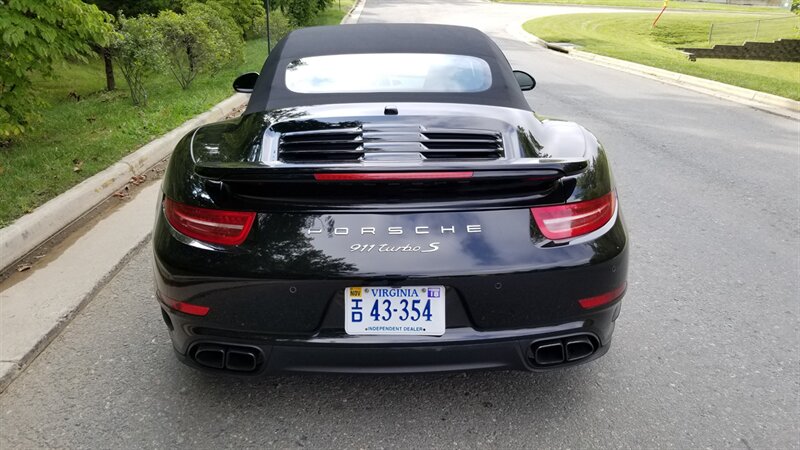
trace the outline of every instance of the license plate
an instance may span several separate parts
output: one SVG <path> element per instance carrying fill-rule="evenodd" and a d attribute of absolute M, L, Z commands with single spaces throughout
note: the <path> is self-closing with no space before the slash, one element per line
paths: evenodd
<path fill-rule="evenodd" d="M 345 332 L 351 335 L 427 335 L 442 336 L 445 331 L 445 288 L 441 286 L 370 287 L 350 287 L 345 289 Z"/>

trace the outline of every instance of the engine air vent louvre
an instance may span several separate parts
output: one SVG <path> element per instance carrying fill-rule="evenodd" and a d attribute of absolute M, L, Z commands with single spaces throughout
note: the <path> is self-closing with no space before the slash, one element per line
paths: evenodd
<path fill-rule="evenodd" d="M 336 129 L 305 131 L 285 133 L 281 135 L 279 149 L 279 159 L 288 162 L 333 161 L 350 161 L 360 159 L 364 154 L 362 132 L 360 128 L 351 128 L 349 129 Z"/>
<path fill-rule="evenodd" d="M 421 126 L 399 128 L 395 127 L 370 127 L 365 125 L 366 129 L 358 128 L 316 130 L 284 133 L 280 137 L 278 157 L 281 161 L 294 163 L 334 161 L 350 162 L 362 160 L 366 153 L 377 154 L 384 152 L 403 152 L 421 154 L 427 159 L 454 159 L 458 160 L 497 159 L 504 155 L 503 141 L 501 133 L 490 131 L 462 129 L 426 129 Z"/>

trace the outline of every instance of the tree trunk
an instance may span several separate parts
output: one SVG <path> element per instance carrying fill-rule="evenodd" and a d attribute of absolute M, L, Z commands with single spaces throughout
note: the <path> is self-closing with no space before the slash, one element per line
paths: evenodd
<path fill-rule="evenodd" d="M 105 68 L 106 79 L 107 87 L 107 91 L 114 91 L 116 88 L 116 86 L 113 68 L 111 53 L 108 48 L 103 48 L 101 51 L 103 57 Z"/>

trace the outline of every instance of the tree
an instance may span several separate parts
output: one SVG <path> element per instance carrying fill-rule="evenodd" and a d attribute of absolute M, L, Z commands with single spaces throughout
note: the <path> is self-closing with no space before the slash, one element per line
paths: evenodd
<path fill-rule="evenodd" d="M 9 137 L 22 133 L 39 115 L 35 112 L 42 104 L 33 93 L 31 77 L 35 72 L 45 76 L 52 76 L 58 64 L 66 58 L 73 58 L 83 61 L 93 52 L 88 42 L 107 43 L 113 35 L 111 17 L 94 6 L 78 0 L 6 0 L 0 0 L 3 13 L 0 17 L 0 94 L 0 136 Z"/>
<path fill-rule="evenodd" d="M 180 4 L 175 0 L 87 0 L 87 3 L 92 3 L 102 10 L 117 17 L 123 16 L 132 18 L 142 14 L 156 15 L 164 10 L 175 10 Z"/>
<path fill-rule="evenodd" d="M 155 18 L 148 15 L 142 15 L 135 18 L 128 19 L 123 16 L 119 19 L 120 28 L 115 40 L 110 45 L 112 55 L 126 80 L 129 86 L 132 103 L 136 105 L 144 105 L 147 101 L 147 93 L 144 84 L 146 77 L 164 66 L 164 60 L 163 39 L 159 31 Z"/>
<path fill-rule="evenodd" d="M 242 30 L 238 27 L 229 10 L 221 4 L 214 2 L 210 2 L 206 4 L 196 3 L 188 5 L 185 9 L 186 15 L 193 15 L 196 19 L 205 23 L 218 34 L 224 46 L 222 50 L 226 56 L 222 59 L 227 63 L 231 63 L 242 62 L 244 55 L 244 41 L 242 38 Z"/>
<path fill-rule="evenodd" d="M 215 72 L 234 59 L 231 43 L 227 42 L 219 30 L 215 29 L 205 21 L 205 17 L 216 13 L 206 5 L 199 4 L 190 6 L 185 14 L 177 14 L 171 11 L 163 11 L 157 18 L 158 27 L 163 39 L 163 47 L 168 65 L 171 72 L 183 89 L 187 89 L 199 72 Z M 237 34 L 234 38 L 242 40 Z"/>
<path fill-rule="evenodd" d="M 263 35 L 266 21 L 266 11 L 264 7 L 263 0 L 208 0 L 208 3 L 216 3 L 230 11 L 231 17 L 242 30 L 242 38 L 247 39 Z"/>
<path fill-rule="evenodd" d="M 173 9 L 178 6 L 176 0 L 86 0 L 87 2 L 95 5 L 102 10 L 116 17 L 124 16 L 129 17 L 133 17 L 143 14 L 157 15 L 161 10 Z M 114 74 L 111 52 L 109 48 L 95 43 L 91 43 L 92 47 L 103 59 L 105 68 L 106 82 L 106 90 L 111 91 L 116 90 L 116 84 Z"/>

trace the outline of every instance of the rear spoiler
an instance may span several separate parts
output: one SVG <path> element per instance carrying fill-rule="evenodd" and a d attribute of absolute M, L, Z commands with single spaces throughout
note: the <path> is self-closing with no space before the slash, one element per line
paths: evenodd
<path fill-rule="evenodd" d="M 389 165 L 369 166 L 354 164 L 332 166 L 306 165 L 267 165 L 258 163 L 238 162 L 229 163 L 221 162 L 198 163 L 194 168 L 197 174 L 215 181 L 254 182 L 320 182 L 389 181 L 460 180 L 471 179 L 485 181 L 496 179 L 527 178 L 538 181 L 552 181 L 584 171 L 588 166 L 588 161 L 584 159 L 546 159 L 533 163 L 505 162 L 489 164 L 445 164 L 437 163 L 426 167 L 405 165 L 393 167 Z"/>

